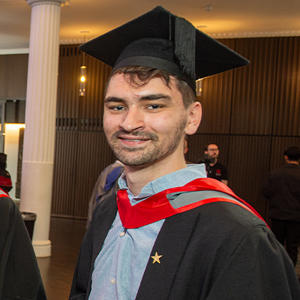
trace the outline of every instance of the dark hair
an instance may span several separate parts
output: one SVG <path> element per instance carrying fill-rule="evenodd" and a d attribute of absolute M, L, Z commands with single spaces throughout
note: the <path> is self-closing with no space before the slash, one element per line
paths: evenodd
<path fill-rule="evenodd" d="M 137 87 L 145 85 L 153 78 L 158 77 L 162 79 L 169 88 L 171 74 L 165 71 L 149 67 L 139 66 L 127 66 L 129 67 L 124 67 L 114 70 L 111 74 L 109 80 L 110 80 L 112 76 L 118 73 L 122 73 L 129 76 L 129 80 L 132 85 Z M 186 108 L 191 104 L 197 100 L 195 93 L 189 85 L 185 81 L 181 80 L 174 76 L 176 81 L 176 85 L 183 98 L 183 103 Z"/>
<path fill-rule="evenodd" d="M 299 161 L 300 159 L 300 148 L 296 146 L 293 146 L 289 147 L 285 150 L 283 154 L 287 156 L 288 158 L 288 160 L 293 161 Z"/>

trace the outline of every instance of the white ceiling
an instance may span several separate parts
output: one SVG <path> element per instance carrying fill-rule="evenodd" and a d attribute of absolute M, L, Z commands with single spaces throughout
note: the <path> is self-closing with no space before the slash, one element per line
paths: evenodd
<path fill-rule="evenodd" d="M 161 5 L 175 14 L 185 17 L 201 30 L 215 38 L 237 37 L 272 36 L 300 36 L 300 0 L 197 0 L 163 0 L 159 1 L 153 0 L 69 0 L 61 9 L 61 21 L 60 40 L 62 44 L 80 43 L 91 38 L 95 37 L 144 13 L 158 5 Z M 0 0 L 0 54 L 12 52 L 20 52 L 29 47 L 30 15 L 31 9 L 25 0 Z M 82 31 L 89 31 L 83 34 Z"/>

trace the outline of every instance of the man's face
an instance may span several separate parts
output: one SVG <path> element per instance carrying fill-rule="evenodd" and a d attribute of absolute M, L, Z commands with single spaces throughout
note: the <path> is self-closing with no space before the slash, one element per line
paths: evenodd
<path fill-rule="evenodd" d="M 184 134 L 189 133 L 190 129 L 188 113 L 189 109 L 185 109 L 183 104 L 182 97 L 175 84 L 175 80 L 172 76 L 169 87 L 159 78 L 152 78 L 146 85 L 138 87 L 131 85 L 127 79 L 126 75 L 118 73 L 112 76 L 108 86 L 104 104 L 104 117 L 103 121 L 104 129 L 108 142 L 118 159 L 128 166 L 146 166 L 163 159 L 174 158 L 180 158 L 184 159 L 183 152 L 183 144 Z"/>
<path fill-rule="evenodd" d="M 219 150 L 217 145 L 215 144 L 212 144 L 208 145 L 207 151 L 204 152 L 211 158 L 217 159 L 219 155 Z"/>

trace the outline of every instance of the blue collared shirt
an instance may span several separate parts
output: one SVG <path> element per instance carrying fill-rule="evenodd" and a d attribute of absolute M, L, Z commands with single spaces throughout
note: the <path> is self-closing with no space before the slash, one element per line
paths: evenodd
<path fill-rule="evenodd" d="M 118 212 L 105 240 L 103 246 L 94 263 L 94 270 L 92 276 L 92 286 L 89 300 L 131 300 L 135 299 L 152 249 L 158 234 L 165 220 L 161 220 L 148 225 L 133 229 L 125 229 L 123 228 Z M 184 185 L 194 179 L 206 177 L 206 172 L 204 164 L 191 164 L 185 168 L 158 178 L 144 186 L 140 194 L 135 196 L 131 193 L 127 186 L 125 176 L 120 177 L 118 182 L 120 189 L 126 189 L 131 203 L 133 205 L 148 198 L 149 197 L 166 189 Z"/>

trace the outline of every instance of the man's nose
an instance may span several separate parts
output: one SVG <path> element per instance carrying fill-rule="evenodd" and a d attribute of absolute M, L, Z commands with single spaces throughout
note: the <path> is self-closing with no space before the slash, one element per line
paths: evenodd
<path fill-rule="evenodd" d="M 144 117 L 142 112 L 136 107 L 130 107 L 132 108 L 128 108 L 127 113 L 125 114 L 123 119 L 120 125 L 120 127 L 129 132 L 135 130 L 139 128 L 143 128 L 144 126 Z"/>

